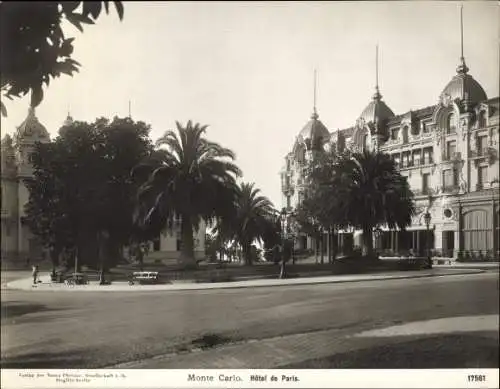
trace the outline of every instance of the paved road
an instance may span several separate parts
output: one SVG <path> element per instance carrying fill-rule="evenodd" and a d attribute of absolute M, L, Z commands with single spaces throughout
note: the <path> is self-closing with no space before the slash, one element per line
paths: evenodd
<path fill-rule="evenodd" d="M 31 368 L 94 368 L 120 365 L 132 367 L 303 367 L 334 366 L 357 367 L 377 365 L 374 355 L 385 355 L 383 367 L 462 367 L 479 366 L 498 367 L 498 331 L 493 326 L 498 323 L 499 289 L 498 273 L 492 272 L 475 275 L 349 283 L 218 290 L 165 292 L 67 293 L 2 291 L 2 367 Z M 362 336 L 351 335 L 402 324 L 443 318 L 450 320 L 451 335 L 440 333 L 439 341 L 432 342 L 409 338 Z M 460 319 L 472 324 L 484 319 L 486 326 L 477 325 L 480 332 L 456 334 L 457 323 Z M 187 351 L 216 344 L 227 344 L 221 347 L 195 353 Z M 209 365 L 211 353 L 222 353 Z M 274 351 L 266 360 L 257 356 Z M 394 349 L 395 338 L 404 346 Z M 420 346 L 422 358 L 413 357 Z M 254 340 L 242 345 L 236 342 Z M 447 327 L 439 320 L 437 326 Z M 398 350 L 405 355 L 396 357 Z M 241 354 L 246 349 L 247 359 Z M 366 354 L 358 355 L 361 348 Z M 458 359 L 449 355 L 461 355 Z"/>

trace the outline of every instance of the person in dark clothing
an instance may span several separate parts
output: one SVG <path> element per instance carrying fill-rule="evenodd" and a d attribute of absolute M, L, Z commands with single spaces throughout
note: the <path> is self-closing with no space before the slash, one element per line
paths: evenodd
<path fill-rule="evenodd" d="M 39 273 L 38 265 L 33 265 L 32 269 L 33 283 L 34 284 L 36 284 L 38 279 L 38 271 Z"/>

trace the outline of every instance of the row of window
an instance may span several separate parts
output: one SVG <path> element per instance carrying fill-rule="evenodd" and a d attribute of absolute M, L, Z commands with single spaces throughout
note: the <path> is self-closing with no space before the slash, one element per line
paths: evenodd
<path fill-rule="evenodd" d="M 403 168 L 415 166 L 432 164 L 434 160 L 433 155 L 433 147 L 431 146 L 420 149 L 416 149 L 409 151 L 391 154 L 392 158 L 398 167 Z"/>
<path fill-rule="evenodd" d="M 454 113 L 450 113 L 447 117 L 445 127 L 446 134 L 452 134 L 456 132 L 456 123 L 457 121 Z M 487 126 L 486 119 L 486 114 L 484 111 L 480 111 L 478 118 L 478 128 L 483 128 Z M 390 130 L 390 139 L 394 141 L 399 139 L 400 128 L 398 127 Z M 408 141 L 409 126 L 405 125 L 402 129 L 402 137 L 403 143 L 407 143 Z M 415 136 L 419 135 L 420 131 L 419 126 L 412 126 L 411 129 L 411 135 Z M 430 132 L 426 124 L 422 122 L 422 132 L 426 133 Z"/>
<path fill-rule="evenodd" d="M 422 165 L 425 165 L 434 163 L 433 152 L 433 147 L 427 147 L 422 149 L 417 149 L 400 153 L 390 154 L 398 167 L 403 168 Z M 445 153 L 443 154 L 442 159 L 446 161 L 457 157 L 457 144 L 455 140 L 451 140 L 446 143 Z M 477 156 L 482 156 L 486 153 L 488 146 L 487 136 L 481 136 L 477 138 L 476 145 L 476 150 L 474 150 Z"/>
<path fill-rule="evenodd" d="M 442 187 L 443 191 L 450 191 L 454 189 L 458 186 L 458 173 L 457 169 L 447 169 L 442 171 Z M 479 166 L 477 173 L 477 189 L 483 189 L 484 184 L 488 182 L 488 166 Z M 429 188 L 431 173 L 422 173 L 422 187 L 421 189 L 423 194 L 429 194 L 430 190 L 430 186 Z"/>
<path fill-rule="evenodd" d="M 394 128 L 390 130 L 390 139 L 394 141 L 395 141 L 399 139 L 400 128 Z M 409 126 L 405 125 L 402 129 L 402 139 L 403 143 L 407 143 L 408 141 Z M 417 126 L 413 126 L 412 128 L 411 126 L 411 136 L 415 136 L 419 135 L 420 131 L 418 127 Z M 423 123 L 422 124 L 422 132 L 424 133 L 428 133 L 429 131 L 427 126 Z"/>

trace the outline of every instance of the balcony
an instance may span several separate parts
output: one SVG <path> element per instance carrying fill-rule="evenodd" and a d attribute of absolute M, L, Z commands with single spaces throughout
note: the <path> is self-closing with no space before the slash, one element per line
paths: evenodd
<path fill-rule="evenodd" d="M 282 185 L 282 192 L 286 195 L 292 195 L 294 191 L 294 187 L 289 183 L 287 184 Z"/>
<path fill-rule="evenodd" d="M 452 135 L 457 133 L 456 128 L 456 126 L 452 125 L 450 125 L 447 129 L 446 127 L 445 133 L 446 131 L 446 135 Z"/>
<path fill-rule="evenodd" d="M 441 187 L 443 193 L 452 193 L 452 194 L 460 192 L 459 191 L 459 186 L 455 184 L 453 185 L 443 185 L 442 188 Z"/>
<path fill-rule="evenodd" d="M 432 195 L 436 192 L 433 189 L 429 188 L 424 188 L 417 190 L 413 190 L 414 195 L 417 196 L 427 196 Z"/>
<path fill-rule="evenodd" d="M 483 158 L 488 156 L 489 154 L 489 148 L 487 147 L 483 147 L 485 148 L 479 148 L 475 150 L 470 150 L 469 153 L 470 158 Z"/>
<path fill-rule="evenodd" d="M 404 160 L 403 162 L 399 164 L 399 167 L 402 168 L 410 168 L 416 166 L 412 160 Z"/>
<path fill-rule="evenodd" d="M 459 152 L 453 152 L 451 153 L 443 153 L 442 156 L 442 161 L 445 162 L 458 162 L 462 161 L 461 153 Z"/>
<path fill-rule="evenodd" d="M 475 189 L 476 191 L 480 191 L 484 189 L 488 189 L 486 188 L 489 186 L 484 183 L 477 183 Z"/>

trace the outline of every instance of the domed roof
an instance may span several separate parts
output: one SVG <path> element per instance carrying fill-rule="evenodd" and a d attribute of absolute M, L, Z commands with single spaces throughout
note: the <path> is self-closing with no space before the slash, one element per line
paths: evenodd
<path fill-rule="evenodd" d="M 453 100 L 457 99 L 462 100 L 467 99 L 471 103 L 477 103 L 488 99 L 483 87 L 468 73 L 468 68 L 462 58 L 462 64 L 458 66 L 456 74 L 443 90 L 440 96 L 442 100 Z"/>
<path fill-rule="evenodd" d="M 7 133 L 1 142 L 1 162 L 2 174 L 15 168 L 15 151 L 13 145 L 13 141 L 11 137 Z"/>
<path fill-rule="evenodd" d="M 15 143 L 19 143 L 23 141 L 28 139 L 39 140 L 48 140 L 50 137 L 48 132 L 46 128 L 40 123 L 35 115 L 35 110 L 31 106 L 29 109 L 27 118 L 24 120 L 18 128 L 14 136 Z"/>
<path fill-rule="evenodd" d="M 68 113 L 68 115 L 66 119 L 64 121 L 62 127 L 70 126 L 73 122 L 73 120 L 72 116 Z"/>
<path fill-rule="evenodd" d="M 10 135 L 8 134 L 7 133 L 1 141 L 1 148 L 2 150 L 7 149 L 13 149 L 13 141 Z"/>
<path fill-rule="evenodd" d="M 329 138 L 329 132 L 325 125 L 318 119 L 319 117 L 315 110 L 310 119 L 300 132 L 298 138 L 304 141 L 310 145 L 315 145 Z"/>
<path fill-rule="evenodd" d="M 360 118 L 366 123 L 371 123 L 381 122 L 394 116 L 393 111 L 388 107 L 384 101 L 382 101 L 382 97 L 379 91 L 376 87 L 376 92 L 373 97 L 372 100 L 361 113 Z"/>

